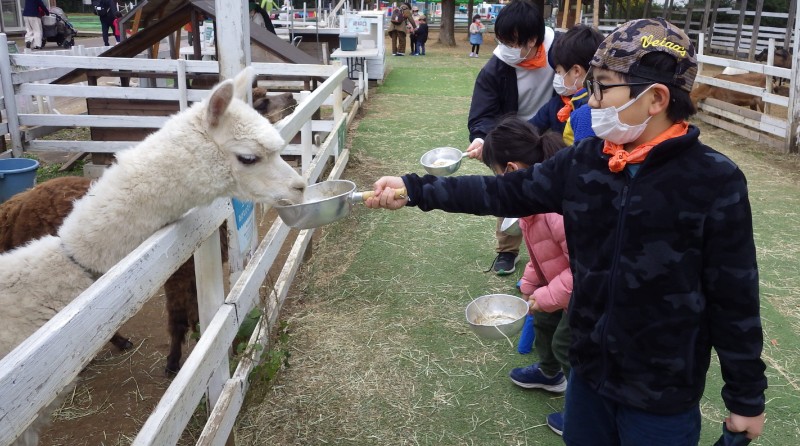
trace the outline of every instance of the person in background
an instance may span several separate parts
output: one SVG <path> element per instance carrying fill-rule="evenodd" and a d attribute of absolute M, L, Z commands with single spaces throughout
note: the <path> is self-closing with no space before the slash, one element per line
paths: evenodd
<path fill-rule="evenodd" d="M 568 357 L 570 337 L 566 310 L 573 287 L 573 279 L 570 269 L 563 217 L 557 213 L 533 214 L 519 219 L 519 223 L 530 257 L 520 281 L 520 291 L 529 304 L 530 314 L 533 315 L 535 334 L 534 347 L 540 361 L 527 367 L 515 368 L 508 375 L 513 383 L 525 389 L 542 389 L 549 392 L 562 393 L 566 390 L 570 367 Z M 549 131 L 541 134 L 533 125 L 514 116 L 510 116 L 502 121 L 486 136 L 483 148 L 483 162 L 500 176 L 524 169 L 550 158 L 566 146 L 560 134 Z M 563 413 L 555 412 L 546 417 L 546 424 L 560 436 L 563 431 Z"/>
<path fill-rule="evenodd" d="M 114 35 L 114 21 L 116 18 L 118 11 L 116 1 L 112 0 L 99 0 L 97 8 L 95 11 L 100 19 L 102 38 L 105 46 L 110 46 L 109 39 L 109 34 Z M 116 42 L 120 42 L 118 36 Z"/>
<path fill-rule="evenodd" d="M 411 48 L 411 55 L 418 55 L 417 41 L 418 37 L 417 32 L 419 24 L 419 17 L 420 15 L 418 6 L 412 6 L 412 11 L 411 16 L 413 20 L 417 25 L 417 29 L 412 28 L 411 24 L 408 22 L 406 22 L 406 27 L 407 33 L 409 37 Z"/>
<path fill-rule="evenodd" d="M 117 10 L 115 18 L 113 22 L 114 35 L 116 42 L 120 43 L 121 39 L 120 26 L 119 26 L 121 18 L 122 18 L 122 13 L 118 11 Z"/>
<path fill-rule="evenodd" d="M 26 48 L 41 49 L 43 45 L 43 30 L 40 16 L 49 15 L 49 11 L 42 0 L 25 0 L 24 8 L 22 13 L 26 32 L 24 36 Z"/>
<path fill-rule="evenodd" d="M 266 27 L 265 22 L 263 16 L 260 11 L 260 6 L 254 2 L 250 2 L 248 5 L 249 13 L 249 17 L 251 22 L 253 26 L 258 27 Z"/>
<path fill-rule="evenodd" d="M 699 129 L 686 121 L 696 111 L 689 97 L 698 69 L 694 44 L 681 29 L 659 17 L 629 21 L 616 29 L 597 47 L 587 81 L 594 137 L 587 138 L 528 169 L 499 176 L 420 177 L 414 174 L 379 179 L 374 186 L 375 196 L 365 201 L 366 207 L 396 209 L 407 205 L 462 213 L 514 217 L 551 212 L 563 215 L 574 285 L 568 314 L 571 343 L 569 357 L 571 368 L 565 400 L 563 441 L 568 445 L 698 445 L 702 421 L 700 406 L 714 349 L 722 374 L 721 398 L 729 414 L 722 420 L 726 438 L 736 437 L 734 444 L 745 444 L 761 435 L 765 420 L 767 378 L 762 353 L 764 341 L 760 312 L 759 279 L 751 209 L 745 175 L 731 159 L 701 142 Z M 395 190 L 404 186 L 408 193 L 396 200 Z"/>
<path fill-rule="evenodd" d="M 415 55 L 421 56 L 425 56 L 425 46 L 428 39 L 428 29 L 427 20 L 425 15 L 421 14 L 419 17 L 418 27 L 416 32 L 417 40 L 417 50 Z"/>
<path fill-rule="evenodd" d="M 597 48 L 604 38 L 598 31 L 589 26 L 579 24 L 574 26 L 554 42 L 548 54 L 548 61 L 550 65 L 556 71 L 553 81 L 553 88 L 557 94 L 528 121 L 541 132 L 552 130 L 562 134 L 565 144 L 570 145 L 580 140 L 575 138 L 572 115 L 574 111 L 583 106 L 588 107 L 589 96 L 583 84 L 590 66 L 589 64 Z M 591 121 L 588 119 L 588 132 L 581 133 L 581 137 L 591 136 Z"/>
<path fill-rule="evenodd" d="M 554 94 L 552 87 L 554 72 L 548 63 L 547 54 L 555 38 L 554 30 L 545 26 L 543 17 L 537 6 L 529 0 L 515 0 L 500 10 L 495 23 L 495 36 L 499 42 L 493 53 L 476 78 L 470 106 L 468 122 L 470 144 L 467 150 L 469 158 L 480 159 L 484 138 L 504 115 L 511 113 L 524 120 L 529 120 Z M 510 236 L 499 230 L 503 219 L 498 219 L 496 227 L 496 256 L 490 269 L 499 275 L 508 275 L 515 271 L 522 236 Z"/>
<path fill-rule="evenodd" d="M 472 22 L 469 27 L 469 41 L 472 46 L 471 49 L 470 57 L 478 58 L 479 56 L 480 47 L 483 42 L 483 35 L 485 31 L 485 26 L 481 22 L 480 16 L 481 15 L 477 14 L 473 16 Z"/>
<path fill-rule="evenodd" d="M 411 15 L 411 7 L 409 3 L 405 2 L 395 8 L 399 10 L 397 13 L 393 10 L 389 25 L 388 34 L 391 38 L 392 52 L 394 56 L 405 56 L 406 38 L 406 22 L 410 21 L 410 23 L 413 31 L 417 26 Z"/>
<path fill-rule="evenodd" d="M 274 0 L 261 0 L 257 5 L 256 11 L 260 14 L 264 23 L 263 24 L 270 33 L 276 34 L 274 26 L 271 20 L 270 14 L 273 9 L 275 9 L 275 5 Z"/>

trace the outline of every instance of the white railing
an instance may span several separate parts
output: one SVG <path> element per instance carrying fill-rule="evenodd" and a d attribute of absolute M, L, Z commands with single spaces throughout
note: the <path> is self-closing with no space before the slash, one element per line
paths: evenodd
<path fill-rule="evenodd" d="M 765 143 L 776 148 L 785 148 L 789 135 L 790 112 L 783 118 L 756 111 L 733 106 L 720 100 L 706 99 L 699 107 L 702 112 L 697 115 L 699 119 L 742 136 Z M 789 97 L 772 93 L 772 79 L 783 79 L 787 84 L 793 70 L 760 63 L 741 61 L 705 55 L 703 53 L 704 35 L 700 33 L 697 60 L 701 72 L 704 65 L 711 65 L 724 68 L 729 67 L 766 75 L 765 85 L 758 87 L 702 75 L 696 75 L 695 84 L 705 84 L 760 97 L 768 108 L 770 104 L 785 107 L 791 110 Z M 774 40 L 771 44 L 774 53 Z"/>
<path fill-rule="evenodd" d="M 203 395 L 207 393 L 211 414 L 197 444 L 225 444 L 248 388 L 247 377 L 259 358 L 244 358 L 231 378 L 228 373 L 228 350 L 243 318 L 259 301 L 259 289 L 289 234 L 289 228 L 277 218 L 226 296 L 217 228 L 232 213 L 229 199 L 220 199 L 207 208 L 193 210 L 177 222 L 155 233 L 31 336 L 0 361 L 0 444 L 7 444 L 17 437 L 44 407 L 68 386 L 122 324 L 132 317 L 182 263 L 194 254 L 202 336 L 134 441 L 134 445 L 175 445 Z M 7 65 L 3 72 L 4 91 L 7 76 L 21 95 L 62 96 L 76 98 L 104 97 L 178 100 L 184 109 L 189 102 L 201 100 L 208 91 L 187 90 L 185 73 L 216 73 L 217 63 L 200 61 L 123 59 L 57 56 L 13 55 L 1 63 L 33 68 L 30 72 L 12 74 Z M 252 64 L 258 75 L 327 78 L 314 92 L 303 92 L 295 112 L 275 125 L 286 141 L 301 133 L 302 172 L 310 184 L 318 180 L 331 157 L 336 161 L 328 178 L 339 178 L 350 156 L 339 144 L 346 133 L 346 123 L 353 117 L 360 102 L 358 92 L 343 101 L 342 82 L 346 77 L 346 68 L 338 66 L 275 64 Z M 142 88 L 36 84 L 30 81 L 37 73 L 68 68 L 163 71 L 176 75 L 177 88 Z M 303 230 L 293 242 L 291 252 L 265 305 L 261 325 L 250 341 L 265 344 L 314 230 Z M 138 127 L 160 127 L 166 117 L 129 117 L 112 120 L 105 116 L 22 114 L 18 116 L 21 125 L 118 127 L 130 119 Z M 31 140 L 29 148 L 113 152 L 119 145 L 101 151 L 100 145 L 62 141 L 52 145 Z M 317 122 L 311 118 L 322 106 L 332 107 L 332 119 Z M 327 132 L 327 139 L 315 149 L 309 144 L 312 131 Z"/>

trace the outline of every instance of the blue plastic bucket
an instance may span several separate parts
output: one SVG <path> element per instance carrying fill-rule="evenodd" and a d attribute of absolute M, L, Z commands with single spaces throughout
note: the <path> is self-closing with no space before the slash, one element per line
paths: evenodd
<path fill-rule="evenodd" d="M 0 159 L 0 202 L 4 202 L 14 195 L 31 188 L 35 185 L 36 173 L 40 163 L 37 160 L 25 158 L 10 158 L 8 159 Z"/>

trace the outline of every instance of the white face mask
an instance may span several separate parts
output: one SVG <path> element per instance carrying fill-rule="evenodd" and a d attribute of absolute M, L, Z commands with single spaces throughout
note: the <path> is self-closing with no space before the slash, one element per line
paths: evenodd
<path fill-rule="evenodd" d="M 622 145 L 634 141 L 641 136 L 652 116 L 648 116 L 644 122 L 638 125 L 629 125 L 621 122 L 619 118 L 619 113 L 631 105 L 654 85 L 650 85 L 647 89 L 620 107 L 609 107 L 601 109 L 591 109 L 592 128 L 595 134 L 600 138 L 616 144 Z"/>
<path fill-rule="evenodd" d="M 553 88 L 559 95 L 564 96 L 570 96 L 574 94 L 578 91 L 577 84 L 577 79 L 573 82 L 572 86 L 566 86 L 565 83 L 564 76 L 560 75 L 556 73 L 553 79 Z"/>
<path fill-rule="evenodd" d="M 512 65 L 516 65 L 524 61 L 528 56 L 533 48 L 513 48 L 498 42 L 498 48 L 497 46 L 499 52 L 498 57 L 503 61 L 507 63 Z M 522 51 L 527 51 L 523 56 Z"/>

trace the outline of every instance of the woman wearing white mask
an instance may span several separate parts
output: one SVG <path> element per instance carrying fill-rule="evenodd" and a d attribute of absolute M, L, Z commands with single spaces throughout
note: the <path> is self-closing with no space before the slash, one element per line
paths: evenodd
<path fill-rule="evenodd" d="M 495 36 L 499 43 L 491 57 L 476 78 L 470 108 L 468 122 L 470 144 L 467 150 L 469 157 L 480 159 L 484 138 L 505 115 L 512 114 L 523 120 L 529 120 L 553 95 L 552 83 L 554 72 L 547 60 L 547 55 L 555 37 L 554 31 L 544 25 L 544 20 L 537 6 L 529 0 L 515 0 L 500 11 L 495 22 Z M 491 268 L 497 275 L 507 275 L 515 271 L 522 236 L 510 236 L 501 232 L 499 218 L 496 233 L 497 240 L 496 257 Z"/>

